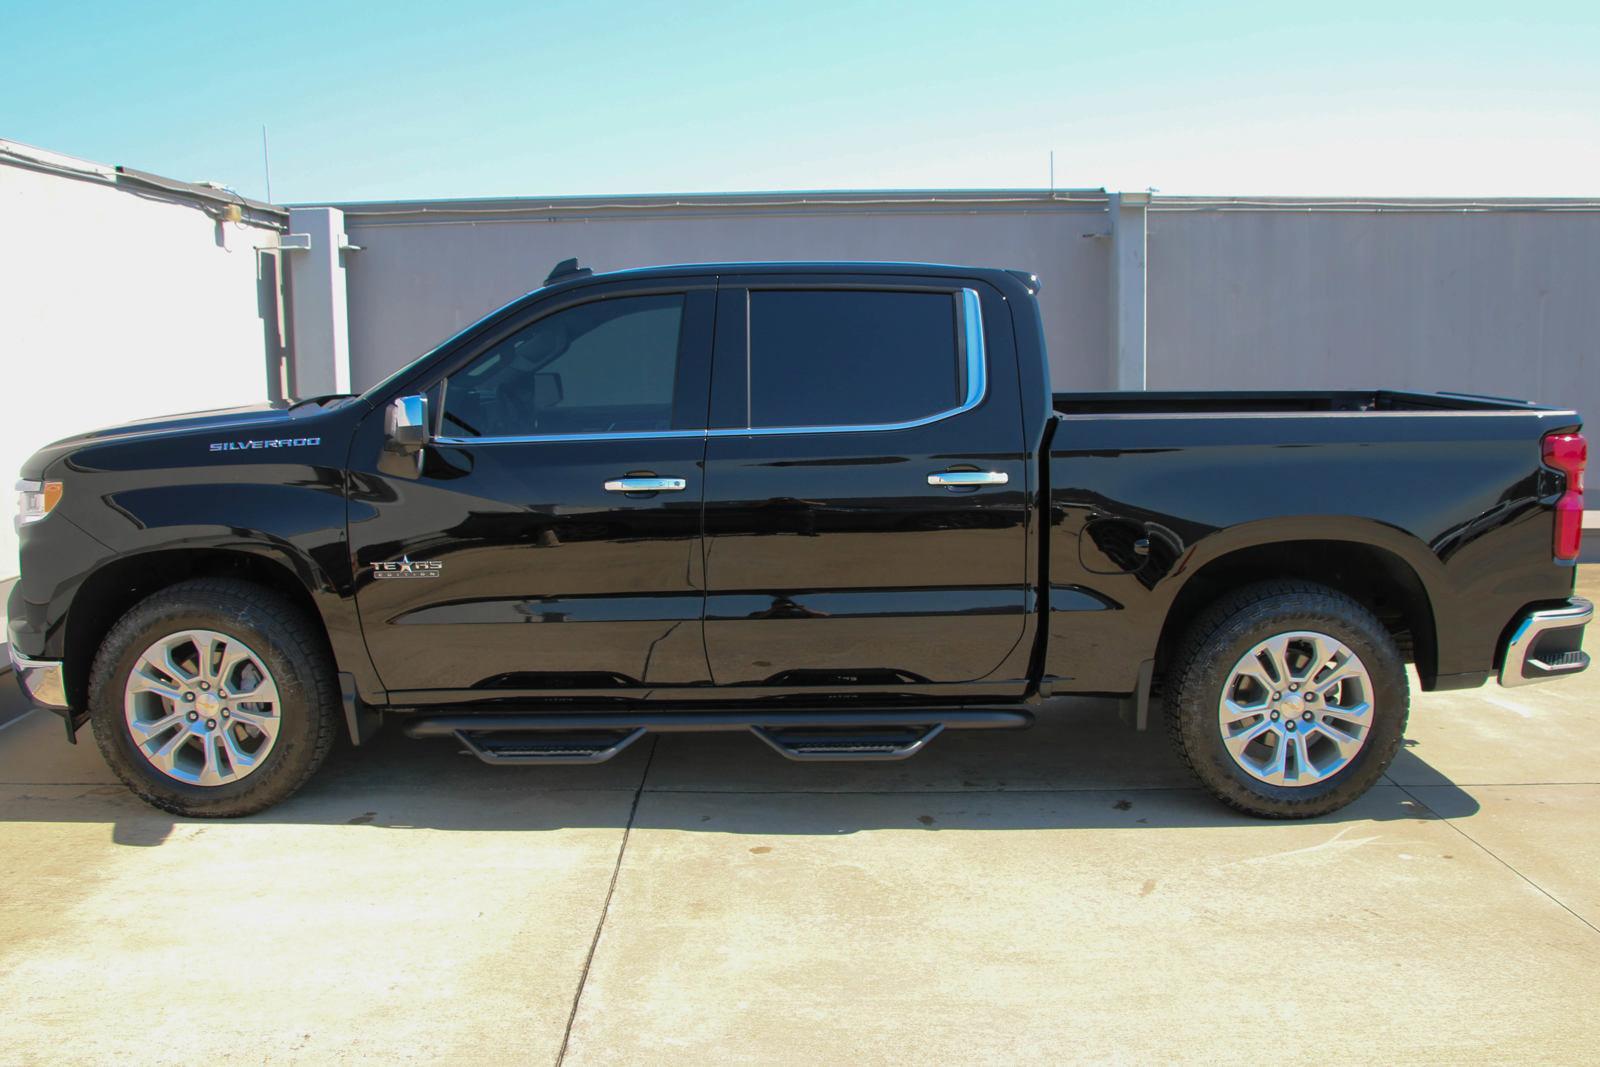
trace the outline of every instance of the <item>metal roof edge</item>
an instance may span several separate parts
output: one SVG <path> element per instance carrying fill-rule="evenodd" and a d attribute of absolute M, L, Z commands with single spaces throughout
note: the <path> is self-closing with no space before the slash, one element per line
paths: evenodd
<path fill-rule="evenodd" d="M 354 201 L 334 201 L 291 205 L 295 207 L 332 207 L 354 216 L 447 215 L 601 212 L 631 213 L 645 211 L 678 210 L 853 207 L 935 204 L 1077 204 L 1103 204 L 1109 195 L 1102 189 L 901 189 L 897 190 L 814 190 L 717 193 L 582 195 Z"/>
<path fill-rule="evenodd" d="M 280 228 L 287 219 L 287 209 L 208 184 L 188 182 L 118 165 L 107 165 L 0 138 L 0 163 L 48 173 L 67 178 L 93 182 L 146 196 L 153 191 L 168 201 L 192 203 L 205 209 L 205 205 L 236 205 L 247 215 L 243 221 Z M 267 216 L 262 219 L 248 216 Z"/>

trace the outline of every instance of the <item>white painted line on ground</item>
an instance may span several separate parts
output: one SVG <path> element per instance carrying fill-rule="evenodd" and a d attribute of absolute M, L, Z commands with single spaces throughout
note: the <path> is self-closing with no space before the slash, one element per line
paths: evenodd
<path fill-rule="evenodd" d="M 1530 719 L 1535 717 L 1536 711 L 1526 705 L 1495 695 L 1491 692 L 1485 692 L 1479 695 L 1487 702 L 1495 706 L 1512 712 L 1524 718 Z"/>
<path fill-rule="evenodd" d="M 41 709 L 36 708 L 32 708 L 15 719 L 0 726 L 0 731 L 3 731 L 19 723 Z"/>

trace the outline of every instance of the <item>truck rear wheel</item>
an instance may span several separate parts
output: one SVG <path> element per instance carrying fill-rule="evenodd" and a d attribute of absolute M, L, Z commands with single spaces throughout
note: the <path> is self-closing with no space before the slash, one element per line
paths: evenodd
<path fill-rule="evenodd" d="M 319 630 L 300 610 L 273 591 L 244 581 L 199 578 L 164 589 L 135 605 L 110 631 L 96 655 L 90 679 L 90 717 L 95 738 L 108 764 L 136 795 L 162 810 L 190 817 L 238 817 L 259 811 L 290 797 L 311 777 L 332 748 L 340 706 L 333 664 Z"/>
<path fill-rule="evenodd" d="M 1169 732 L 1178 752 L 1206 788 L 1224 803 L 1254 815 L 1272 818 L 1308 818 L 1337 810 L 1360 796 L 1382 777 L 1398 751 L 1408 716 L 1408 685 L 1402 657 L 1391 635 L 1371 612 L 1348 596 L 1315 584 L 1279 581 L 1255 584 L 1222 598 L 1195 621 L 1173 661 L 1167 716 Z"/>

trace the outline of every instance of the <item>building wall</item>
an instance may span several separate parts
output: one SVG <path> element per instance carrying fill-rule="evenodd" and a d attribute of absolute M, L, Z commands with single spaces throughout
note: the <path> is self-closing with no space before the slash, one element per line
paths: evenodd
<path fill-rule="evenodd" d="M 573 218 L 440 202 L 419 216 L 412 206 L 343 205 L 346 231 L 360 252 L 346 254 L 352 380 L 356 389 L 367 387 L 498 306 L 538 287 L 556 262 L 574 256 L 597 271 L 686 262 L 773 260 L 897 260 L 994 265 L 1031 270 L 1042 278 L 1041 304 L 1059 388 L 1107 389 L 1111 380 L 1107 357 L 1107 245 L 1103 195 L 1089 202 L 1053 202 L 1038 196 L 1021 205 L 969 204 L 959 207 L 897 203 L 878 210 L 862 206 L 759 209 L 619 211 L 596 207 Z"/>
<path fill-rule="evenodd" d="M 1153 205 L 1148 217 L 1148 387 L 1154 389 L 1271 389 L 1367 387 L 1474 392 L 1567 406 L 1600 420 L 1600 210 L 1536 210 L 1509 203 L 1490 210 L 1308 208 L 1278 205 L 1245 210 L 1169 202 Z"/>
<path fill-rule="evenodd" d="M 86 180 L 0 163 L 0 476 L 7 501 L 21 463 L 40 446 L 74 433 L 139 418 L 265 401 L 268 395 L 268 368 L 256 245 L 276 245 L 275 230 L 216 221 L 197 206 L 138 196 L 108 179 Z M 17 573 L 16 537 L 9 512 L 0 523 L 0 579 Z"/>

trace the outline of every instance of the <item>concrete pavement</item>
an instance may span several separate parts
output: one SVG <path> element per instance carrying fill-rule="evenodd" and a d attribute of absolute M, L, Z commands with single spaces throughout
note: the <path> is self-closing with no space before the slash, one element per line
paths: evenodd
<path fill-rule="evenodd" d="M 30 714 L 0 731 L 0 1062 L 544 1063 L 1213 1061 L 1249 1057 L 1294 1062 L 1591 1062 L 1600 1029 L 1591 1007 L 1600 973 L 1600 770 L 1593 723 L 1600 671 L 1561 685 L 1416 696 L 1408 744 L 1386 782 L 1343 813 L 1307 823 L 1265 823 L 1234 815 L 1202 795 L 1167 753 L 1164 737 L 1124 731 L 1109 706 L 1052 707 L 1030 733 L 948 735 L 904 765 L 786 764 L 751 738 L 662 737 L 596 769 L 488 768 L 442 744 L 386 736 L 369 750 L 340 752 L 300 797 L 259 817 L 227 824 L 173 820 L 136 802 L 111 780 L 88 737 L 68 748 L 53 716 Z M 1600 595 L 1600 569 L 1586 570 L 1583 588 Z"/>

